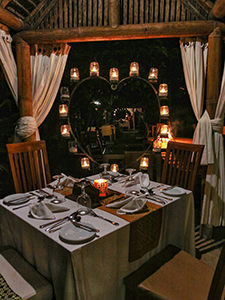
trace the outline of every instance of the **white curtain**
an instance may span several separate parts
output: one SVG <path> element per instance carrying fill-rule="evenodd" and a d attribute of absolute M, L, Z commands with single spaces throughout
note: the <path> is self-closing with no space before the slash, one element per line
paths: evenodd
<path fill-rule="evenodd" d="M 197 42 L 180 43 L 180 46 L 183 66 L 185 79 L 187 88 L 190 98 L 193 110 L 198 122 L 201 117 L 203 109 L 204 97 L 205 84 L 206 68 L 207 62 L 208 46 L 207 44 L 203 44 L 199 41 L 195 41 Z"/>
<path fill-rule="evenodd" d="M 17 68 L 15 60 L 12 52 L 11 45 L 12 39 L 10 35 L 5 33 L 5 31 L 1 30 L 0 31 L 0 62 L 7 81 L 13 96 L 17 104 L 18 104 L 18 97 L 17 76 Z"/>
<path fill-rule="evenodd" d="M 201 224 L 209 224 L 215 226 L 225 226 L 225 168 L 224 149 L 224 145 L 222 133 L 224 120 L 225 106 L 225 66 L 224 69 L 220 93 L 217 105 L 214 119 L 210 120 L 207 110 L 205 112 L 200 120 L 196 129 L 195 141 L 206 145 L 206 150 L 203 157 L 202 164 L 208 165 L 207 169 L 205 189 L 202 209 Z"/>
<path fill-rule="evenodd" d="M 70 46 L 66 44 L 65 45 L 61 45 L 56 48 L 52 47 L 51 53 L 47 53 L 50 51 L 44 51 L 36 46 L 36 50 L 34 54 L 35 55 L 31 55 L 31 69 L 32 87 L 33 109 L 33 115 L 36 121 L 38 127 L 42 124 L 49 112 L 53 104 L 59 88 L 60 84 L 64 71 L 67 60 Z"/>

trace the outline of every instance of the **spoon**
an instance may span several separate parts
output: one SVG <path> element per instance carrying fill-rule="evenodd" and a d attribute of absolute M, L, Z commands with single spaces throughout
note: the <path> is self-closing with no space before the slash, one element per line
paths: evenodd
<path fill-rule="evenodd" d="M 84 215 L 89 214 L 95 217 L 101 218 L 102 219 L 114 225 L 118 226 L 120 224 L 116 222 L 106 218 L 102 216 L 97 214 L 91 209 L 82 209 L 82 208 L 78 210 L 78 214 L 80 215 Z"/>

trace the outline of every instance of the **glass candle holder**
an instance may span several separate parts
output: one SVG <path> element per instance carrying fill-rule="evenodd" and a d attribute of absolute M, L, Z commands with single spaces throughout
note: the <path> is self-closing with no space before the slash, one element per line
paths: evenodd
<path fill-rule="evenodd" d="M 82 169 L 90 169 L 90 160 L 86 157 L 85 157 L 81 159 L 81 165 Z"/>
<path fill-rule="evenodd" d="M 140 169 L 143 170 L 147 170 L 149 165 L 149 158 L 147 157 L 142 157 L 140 161 Z"/>
<path fill-rule="evenodd" d="M 70 73 L 70 79 L 72 82 L 79 81 L 79 72 L 78 68 L 71 68 Z"/>
<path fill-rule="evenodd" d="M 167 106 L 161 106 L 160 109 L 160 116 L 164 117 L 168 117 L 169 115 L 169 107 Z"/>
<path fill-rule="evenodd" d="M 110 68 L 109 76 L 110 80 L 110 82 L 115 83 L 119 81 L 119 72 L 117 68 Z"/>
<path fill-rule="evenodd" d="M 70 126 L 67 124 L 63 124 L 65 125 L 61 125 L 60 130 L 62 136 L 66 138 L 69 138 L 70 136 Z"/>
<path fill-rule="evenodd" d="M 139 76 L 139 64 L 136 62 L 132 62 L 130 65 L 130 71 L 129 76 Z"/>
<path fill-rule="evenodd" d="M 168 85 L 164 83 L 162 84 L 160 84 L 159 87 L 159 96 L 163 97 L 167 97 L 168 95 Z"/>
<path fill-rule="evenodd" d="M 168 138 L 169 132 L 169 126 L 165 124 L 163 124 L 162 126 L 161 124 L 160 133 L 160 137 L 163 138 Z"/>
<path fill-rule="evenodd" d="M 63 118 L 63 117 L 67 117 L 68 115 L 68 105 L 66 104 L 60 104 L 59 107 L 59 116 Z"/>
<path fill-rule="evenodd" d="M 119 170 L 119 168 L 118 164 L 112 164 L 110 167 L 110 171 L 113 172 L 118 172 Z"/>
<path fill-rule="evenodd" d="M 64 99 L 69 99 L 70 97 L 69 88 L 67 87 L 61 87 L 60 90 L 60 96 L 61 100 Z"/>
<path fill-rule="evenodd" d="M 105 197 L 107 195 L 108 189 L 108 180 L 100 178 L 101 179 L 97 179 L 93 181 L 93 185 L 99 190 L 99 196 L 101 197 Z"/>
<path fill-rule="evenodd" d="M 150 68 L 150 69 L 148 78 L 150 82 L 157 82 L 158 78 L 158 69 L 154 67 Z"/>
<path fill-rule="evenodd" d="M 90 76 L 99 76 L 99 66 L 98 62 L 91 62 L 90 67 Z"/>
<path fill-rule="evenodd" d="M 69 141 L 68 144 L 68 148 L 70 153 L 77 153 L 78 151 L 78 147 L 76 142 L 74 141 Z"/>

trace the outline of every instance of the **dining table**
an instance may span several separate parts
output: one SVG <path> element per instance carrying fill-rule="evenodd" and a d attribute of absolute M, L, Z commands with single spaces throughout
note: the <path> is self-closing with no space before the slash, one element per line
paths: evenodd
<path fill-rule="evenodd" d="M 26 205 L 6 205 L 3 198 L 0 202 L 0 246 L 9 246 L 15 249 L 38 271 L 52 283 L 55 300 L 125 300 L 125 288 L 123 279 L 137 269 L 151 257 L 169 244 L 173 244 L 195 256 L 194 235 L 194 199 L 192 191 L 184 190 L 180 195 L 166 196 L 162 191 L 170 186 L 151 181 L 150 185 L 154 190 L 157 198 L 147 196 L 143 193 L 142 197 L 147 199 L 145 210 L 134 213 L 118 214 L 118 208 L 109 207 L 106 203 L 111 203 L 107 199 L 121 200 L 120 194 L 125 199 L 131 196 L 133 190 L 140 191 L 140 186 L 137 182 L 126 188 L 124 181 L 114 181 L 109 187 L 110 194 L 100 206 L 93 209 L 95 213 L 103 218 L 96 217 L 92 214 L 81 215 L 81 222 L 99 230 L 92 238 L 83 242 L 70 241 L 62 238 L 63 229 L 71 222 L 66 222 L 61 229 L 51 232 L 47 231 L 39 226 L 52 221 L 34 217 L 31 212 L 32 205 L 39 200 L 38 196 Z M 57 199 L 64 201 L 58 205 L 67 210 L 54 213 L 56 220 L 65 217 L 76 211 L 81 207 L 73 198 L 66 195 L 55 193 Z M 87 178 L 91 183 L 101 175 L 97 174 Z M 47 187 L 42 190 L 48 194 L 52 193 L 52 189 Z M 117 224 L 113 224 L 103 219 L 104 217 Z M 168 201 L 157 201 L 160 198 Z M 47 196 L 44 201 L 50 201 Z M 136 198 L 133 194 L 132 199 Z"/>

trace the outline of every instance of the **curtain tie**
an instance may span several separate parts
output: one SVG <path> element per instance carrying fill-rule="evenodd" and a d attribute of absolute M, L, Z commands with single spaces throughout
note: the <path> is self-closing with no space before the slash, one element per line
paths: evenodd
<path fill-rule="evenodd" d="M 18 136 L 23 139 L 27 138 L 32 135 L 36 132 L 37 128 L 36 120 L 31 116 L 26 116 L 19 118 L 19 119 L 16 126 L 15 131 Z"/>
<path fill-rule="evenodd" d="M 221 133 L 222 135 L 223 129 L 223 119 L 217 118 L 211 120 L 211 124 L 213 132 Z"/>

